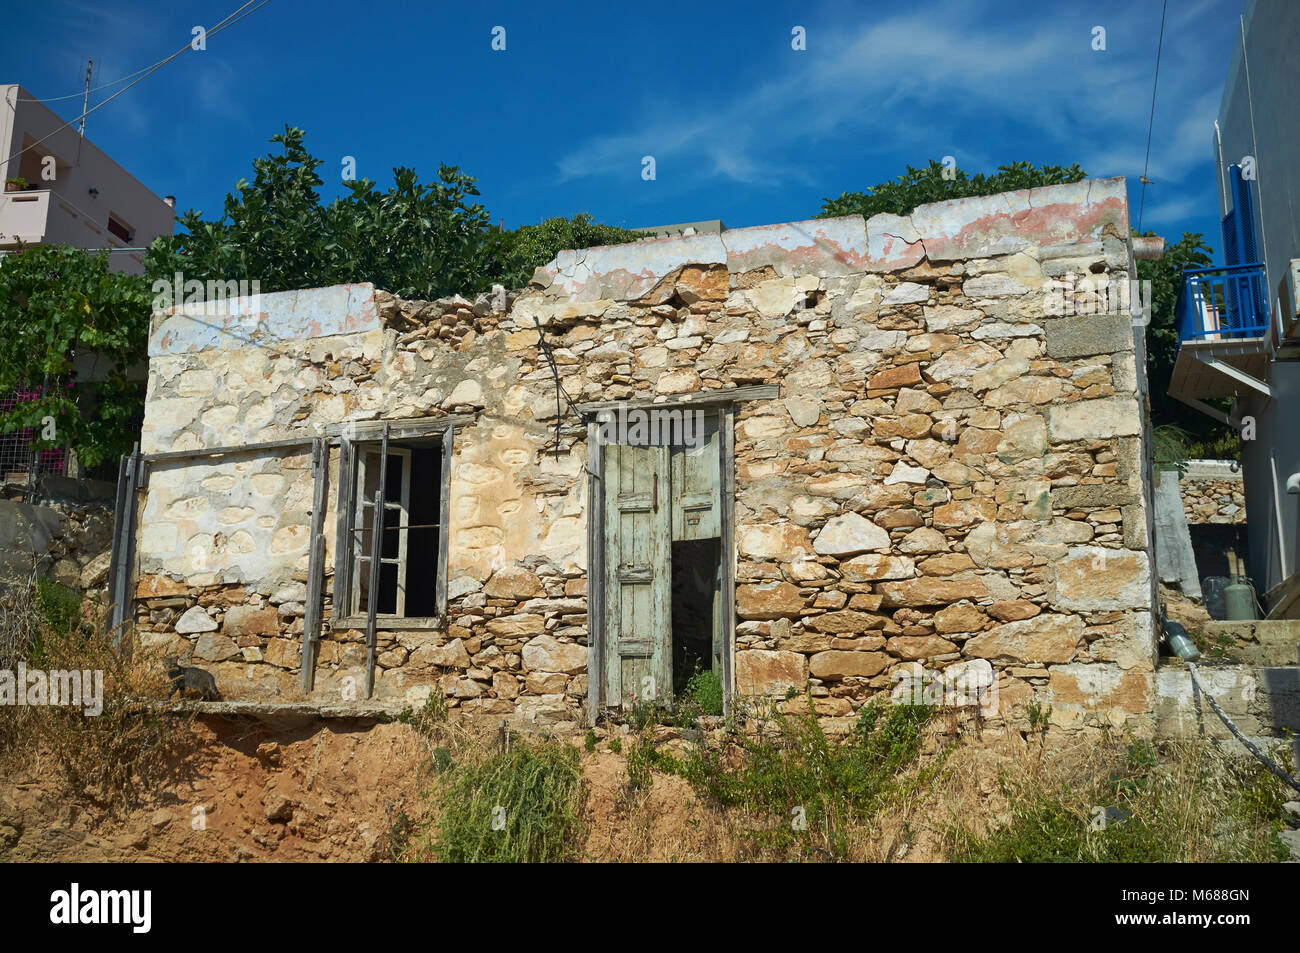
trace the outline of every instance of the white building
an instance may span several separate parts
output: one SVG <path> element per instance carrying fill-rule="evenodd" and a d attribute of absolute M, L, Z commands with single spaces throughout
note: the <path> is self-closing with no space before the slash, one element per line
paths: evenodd
<path fill-rule="evenodd" d="M 60 129 L 66 122 L 19 85 L 0 85 L 0 179 L 23 178 L 27 189 L 15 192 L 11 183 L 0 196 L 0 254 L 23 245 L 58 244 L 90 249 L 110 249 L 110 268 L 115 271 L 142 275 L 144 250 L 155 237 L 174 233 L 174 199 L 156 195 L 89 140 L 79 134 L 76 123 Z"/>

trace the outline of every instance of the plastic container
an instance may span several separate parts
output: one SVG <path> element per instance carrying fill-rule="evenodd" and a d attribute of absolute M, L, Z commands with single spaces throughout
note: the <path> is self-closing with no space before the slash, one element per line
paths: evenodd
<path fill-rule="evenodd" d="M 1224 595 L 1225 590 L 1233 580 L 1226 576 L 1206 576 L 1201 581 L 1204 607 L 1213 620 L 1222 621 L 1226 619 L 1226 609 Z"/>

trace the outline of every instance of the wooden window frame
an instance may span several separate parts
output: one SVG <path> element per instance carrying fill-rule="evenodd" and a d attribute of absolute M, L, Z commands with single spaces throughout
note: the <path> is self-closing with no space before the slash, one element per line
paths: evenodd
<path fill-rule="evenodd" d="M 382 429 L 387 425 L 391 439 L 396 442 L 438 440 L 442 453 L 439 510 L 439 531 L 435 593 L 435 615 L 419 617 L 376 613 L 384 630 L 417 630 L 438 629 L 446 625 L 447 607 L 451 469 L 456 427 L 466 421 L 457 419 L 376 421 L 330 427 L 339 438 L 339 469 L 334 586 L 334 609 L 330 624 L 332 629 L 366 629 L 367 613 L 359 611 L 359 566 L 369 567 L 369 557 L 361 557 L 353 542 L 362 524 L 364 486 L 357 481 L 364 479 L 364 455 L 378 448 Z M 388 446 L 389 456 L 405 454 L 402 500 L 392 505 L 403 510 L 403 526 L 409 521 L 410 449 L 402 446 Z M 399 586 L 399 606 L 404 609 L 404 587 Z"/>
<path fill-rule="evenodd" d="M 354 487 L 362 489 L 355 496 L 354 506 L 353 543 L 348 554 L 351 561 L 351 591 L 348 605 L 353 615 L 360 615 L 362 571 L 368 574 L 371 557 L 363 554 L 368 541 L 365 537 L 365 512 L 367 508 L 373 509 L 375 497 L 367 498 L 364 490 L 368 477 L 366 461 L 372 455 L 377 456 L 381 452 L 378 445 L 368 442 L 360 445 L 356 460 L 356 475 Z M 387 449 L 388 455 L 401 459 L 400 499 L 395 501 L 385 499 L 384 509 L 398 512 L 398 526 L 403 529 L 409 527 L 412 451 L 409 447 L 394 446 Z M 378 557 L 380 563 L 399 566 L 395 613 L 376 613 L 383 618 L 406 618 L 405 610 L 408 533 L 398 532 L 398 554 L 395 558 Z"/>

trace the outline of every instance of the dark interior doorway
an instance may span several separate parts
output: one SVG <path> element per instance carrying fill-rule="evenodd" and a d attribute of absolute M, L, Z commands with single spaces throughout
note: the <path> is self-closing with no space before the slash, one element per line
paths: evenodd
<path fill-rule="evenodd" d="M 717 537 L 697 540 L 676 541 L 672 545 L 672 676 L 674 693 L 681 694 L 695 672 L 713 670 L 715 662 L 715 637 L 720 579 L 721 542 Z"/>

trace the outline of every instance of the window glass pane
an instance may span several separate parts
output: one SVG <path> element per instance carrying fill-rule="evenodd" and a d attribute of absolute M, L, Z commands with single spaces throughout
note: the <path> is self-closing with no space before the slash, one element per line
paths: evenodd
<path fill-rule="evenodd" d="M 384 530 L 382 538 L 381 554 L 383 558 L 393 559 L 398 557 L 401 546 L 403 531 L 400 527 L 401 521 L 401 514 L 400 510 L 385 507 Z"/>
<path fill-rule="evenodd" d="M 421 440 L 412 445 L 390 444 L 385 479 L 385 500 L 379 544 L 380 563 L 379 584 L 375 594 L 376 612 L 385 616 L 400 613 L 407 617 L 428 617 L 437 614 L 438 563 L 442 491 L 442 447 L 431 440 Z M 357 447 L 352 547 L 354 603 L 350 613 L 365 616 L 369 609 L 370 552 L 372 548 L 376 494 L 379 489 L 380 447 L 375 443 Z M 403 499 L 408 502 L 405 513 L 402 507 Z"/>
<path fill-rule="evenodd" d="M 363 500 L 373 503 L 378 488 L 379 474 L 379 452 L 371 450 L 364 453 L 364 462 L 365 478 L 363 492 Z"/>
<path fill-rule="evenodd" d="M 378 612 L 384 614 L 392 614 L 396 612 L 397 598 L 397 588 L 399 575 L 397 566 L 390 564 L 380 564 L 380 582 L 378 600 Z"/>
<path fill-rule="evenodd" d="M 393 503 L 400 502 L 402 496 L 403 456 L 391 453 L 388 458 L 388 466 L 386 477 L 385 495 L 387 502 Z"/>
<path fill-rule="evenodd" d="M 369 575 L 370 571 L 369 559 L 363 556 L 357 560 L 354 570 L 358 584 L 358 599 L 355 611 L 360 614 L 368 612 Z"/>
<path fill-rule="evenodd" d="M 356 534 L 357 550 L 361 555 L 370 555 L 374 509 L 373 506 L 363 506 L 358 528 L 360 532 Z"/>

